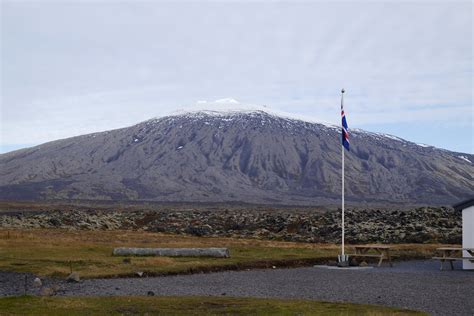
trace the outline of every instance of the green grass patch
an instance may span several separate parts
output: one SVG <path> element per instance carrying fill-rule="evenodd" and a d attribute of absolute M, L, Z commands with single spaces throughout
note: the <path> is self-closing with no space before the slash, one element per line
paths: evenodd
<path fill-rule="evenodd" d="M 316 244 L 263 240 L 234 238 L 199 237 L 126 230 L 103 231 L 46 229 L 0 230 L 0 270 L 6 271 L 29 272 L 44 276 L 66 277 L 72 269 L 84 278 L 127 276 L 133 275 L 139 271 L 149 275 L 189 273 L 201 271 L 214 271 L 276 266 L 281 267 L 303 265 L 309 265 L 320 260 L 336 257 L 340 247 L 330 244 Z M 228 247 L 232 258 L 130 257 L 130 262 L 124 262 L 124 257 L 112 256 L 112 249 L 117 247 Z M 410 257 L 430 257 L 436 247 L 441 245 L 432 244 L 414 245 L 396 245 L 393 251 L 403 258 Z M 347 251 L 350 253 L 350 245 Z"/>
<path fill-rule="evenodd" d="M 302 300 L 287 300 L 244 298 L 218 297 L 37 297 L 26 296 L 22 297 L 12 297 L 0 299 L 0 315 L 286 315 L 427 315 L 420 312 L 370 305 L 322 302 Z"/>
<path fill-rule="evenodd" d="M 136 271 L 141 271 L 151 275 L 182 273 L 189 273 L 195 271 L 214 271 L 214 269 L 233 269 L 277 265 L 283 266 L 290 261 L 311 260 L 335 256 L 338 248 L 334 245 L 321 245 L 298 243 L 231 238 L 208 238 L 145 232 L 141 231 L 72 231 L 53 229 L 35 229 L 33 230 L 20 230 L 0 231 L 0 270 L 6 271 L 31 272 L 40 275 L 62 277 L 67 276 L 72 270 L 79 273 L 81 277 L 89 278 L 133 275 Z M 124 262 L 124 257 L 112 256 L 112 250 L 116 247 L 228 247 L 232 258 L 154 257 L 129 257 L 131 262 Z"/>

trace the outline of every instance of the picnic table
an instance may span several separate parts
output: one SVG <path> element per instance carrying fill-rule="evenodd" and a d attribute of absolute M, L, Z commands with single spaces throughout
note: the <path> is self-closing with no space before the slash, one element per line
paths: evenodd
<path fill-rule="evenodd" d="M 444 262 L 448 261 L 450 263 L 451 269 L 452 270 L 454 270 L 453 262 L 459 260 L 468 260 L 472 262 L 474 262 L 474 248 L 449 247 L 441 247 L 436 249 L 437 252 L 442 253 L 442 256 L 438 256 L 432 257 L 432 259 L 439 260 L 440 260 L 441 263 L 440 270 L 443 270 L 444 266 Z M 462 254 L 463 251 L 465 251 L 471 256 L 469 257 L 463 257 Z M 460 253 L 460 254 L 462 256 L 456 255 Z"/>
<path fill-rule="evenodd" d="M 360 245 L 358 246 L 354 246 L 355 250 L 355 254 L 351 254 L 348 256 L 355 257 L 368 257 L 379 258 L 378 265 L 380 267 L 384 259 L 387 259 L 389 263 L 390 267 L 393 267 L 390 253 L 391 246 L 381 245 Z"/>

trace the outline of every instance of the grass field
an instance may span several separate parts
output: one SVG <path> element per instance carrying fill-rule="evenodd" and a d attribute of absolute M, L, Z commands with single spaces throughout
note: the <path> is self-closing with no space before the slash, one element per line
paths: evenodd
<path fill-rule="evenodd" d="M 77 297 L 25 297 L 0 298 L 0 315 L 135 315 L 263 315 L 403 315 L 427 315 L 423 313 L 378 306 L 343 303 L 333 303 L 298 300 L 287 300 L 239 298 L 201 297 Z"/>
<path fill-rule="evenodd" d="M 68 275 L 72 269 L 83 278 L 126 276 L 132 276 L 139 271 L 149 275 L 184 273 L 277 266 L 278 267 L 306 265 L 336 257 L 338 250 L 337 245 L 325 244 L 316 244 L 233 238 L 210 238 L 135 231 L 93 231 L 89 230 L 73 231 L 54 229 L 33 229 L 29 230 L 0 230 L 0 270 L 7 271 L 30 272 L 44 276 L 63 277 Z M 111 256 L 113 248 L 121 246 L 146 247 L 226 247 L 230 249 L 231 258 L 181 258 L 159 257 L 131 257 L 129 263 L 124 262 L 124 257 Z M 395 250 L 401 258 L 430 257 L 438 244 L 407 244 L 395 246 Z"/>

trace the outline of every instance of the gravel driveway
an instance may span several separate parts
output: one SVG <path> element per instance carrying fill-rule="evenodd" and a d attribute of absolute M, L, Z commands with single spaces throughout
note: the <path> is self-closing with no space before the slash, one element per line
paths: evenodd
<path fill-rule="evenodd" d="M 331 270 L 312 267 L 307 268 L 260 270 L 148 278 L 108 279 L 85 280 L 77 284 L 56 280 L 45 280 L 45 287 L 54 283 L 60 286 L 59 295 L 71 296 L 92 295 L 102 296 L 117 295 L 147 295 L 147 291 L 153 291 L 155 295 L 176 295 L 180 296 L 195 295 L 290 298 L 375 304 L 421 310 L 436 315 L 474 315 L 474 272 L 458 270 L 452 271 L 439 271 L 439 263 L 431 261 L 397 262 L 394 268 L 375 268 L 367 270 Z M 24 274 L 12 273 L 0 273 L 0 295 L 17 295 L 22 293 Z M 28 292 L 33 294 L 38 293 L 38 289 Z"/>

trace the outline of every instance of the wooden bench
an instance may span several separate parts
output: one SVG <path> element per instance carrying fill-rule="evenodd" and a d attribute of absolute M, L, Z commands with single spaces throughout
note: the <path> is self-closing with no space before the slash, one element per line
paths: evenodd
<path fill-rule="evenodd" d="M 440 260 L 441 265 L 439 270 L 443 270 L 445 261 L 450 263 L 451 270 L 454 270 L 454 267 L 453 262 L 456 261 L 468 260 L 472 262 L 474 262 L 474 248 L 470 248 L 450 247 L 443 247 L 435 249 L 437 252 L 441 252 L 443 256 L 436 256 L 431 258 L 434 260 Z M 455 256 L 455 254 L 461 252 L 462 255 L 462 251 L 466 251 L 472 256 L 470 257 L 463 257 Z"/>
<path fill-rule="evenodd" d="M 355 250 L 355 254 L 351 254 L 348 256 L 353 257 L 360 257 L 377 258 L 379 259 L 378 263 L 378 267 L 380 267 L 384 259 L 387 259 L 391 268 L 394 265 L 392 264 L 390 251 L 391 247 L 390 246 L 370 245 L 365 245 L 363 246 L 354 246 Z"/>

